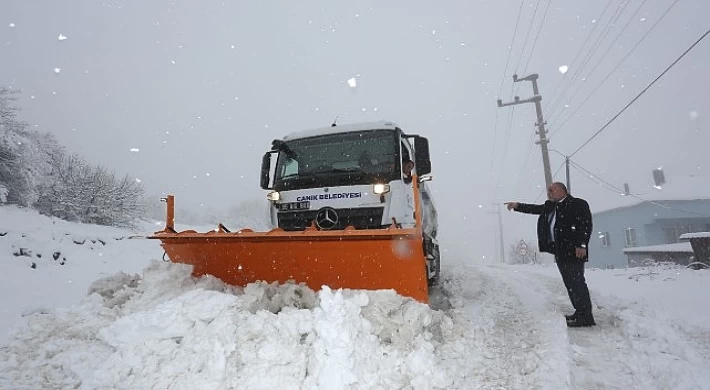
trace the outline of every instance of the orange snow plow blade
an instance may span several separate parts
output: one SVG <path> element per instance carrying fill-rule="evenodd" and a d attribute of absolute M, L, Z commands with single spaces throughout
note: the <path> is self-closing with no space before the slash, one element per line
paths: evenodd
<path fill-rule="evenodd" d="M 398 294 L 411 297 L 423 303 L 428 303 L 428 287 L 425 255 L 419 222 L 415 228 L 400 228 L 393 226 L 386 229 L 358 230 L 351 227 L 336 231 L 325 231 L 309 228 L 304 231 L 285 231 L 277 228 L 267 232 L 255 232 L 249 229 L 229 233 L 221 224 L 216 230 L 205 233 L 191 231 L 175 232 L 173 222 L 174 199 L 171 195 L 167 198 L 168 206 L 167 228 L 148 238 L 159 239 L 163 248 L 171 261 L 193 265 L 193 276 L 212 275 L 231 285 L 243 286 L 256 281 L 284 283 L 288 281 L 302 282 L 317 292 L 321 287 L 376 290 L 381 289 L 394 289 Z M 419 214 L 418 197 L 415 197 L 415 215 Z"/>

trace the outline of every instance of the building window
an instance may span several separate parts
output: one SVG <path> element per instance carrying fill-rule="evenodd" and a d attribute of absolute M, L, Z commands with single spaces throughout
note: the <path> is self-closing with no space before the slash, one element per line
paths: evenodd
<path fill-rule="evenodd" d="M 625 230 L 626 246 L 627 247 L 633 247 L 637 246 L 637 230 L 634 228 L 628 228 Z"/>
<path fill-rule="evenodd" d="M 610 233 L 608 232 L 599 232 L 599 238 L 601 239 L 601 243 L 602 247 L 609 247 L 611 246 L 610 239 Z"/>
<path fill-rule="evenodd" d="M 672 225 L 663 229 L 666 237 L 666 243 L 670 244 L 671 243 L 676 243 L 680 242 L 679 237 L 683 234 L 692 232 L 692 226 L 686 225 Z"/>

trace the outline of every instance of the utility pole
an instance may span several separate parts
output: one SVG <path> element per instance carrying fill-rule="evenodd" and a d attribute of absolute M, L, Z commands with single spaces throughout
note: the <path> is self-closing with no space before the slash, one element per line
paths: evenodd
<path fill-rule="evenodd" d="M 570 161 L 569 156 L 565 156 L 566 172 L 566 180 L 567 192 L 570 193 L 571 193 L 572 189 L 571 190 L 570 171 Z"/>
<path fill-rule="evenodd" d="M 565 158 L 566 174 L 566 181 L 567 190 L 571 195 L 571 190 L 570 169 L 570 160 L 569 156 L 565 155 L 562 153 L 554 149 L 547 149 L 550 151 L 557 153 L 561 156 Z"/>
<path fill-rule="evenodd" d="M 499 230 L 499 245 L 500 257 L 499 259 L 503 265 L 506 263 L 505 254 L 505 248 L 503 235 L 502 214 L 500 208 L 501 207 L 500 203 L 496 203 L 492 205 L 497 207 L 497 212 L 488 212 L 498 214 Z"/>
<path fill-rule="evenodd" d="M 497 99 L 498 107 L 502 107 L 527 103 L 535 103 L 535 105 L 537 116 L 537 123 L 539 139 L 538 143 L 541 145 L 546 187 L 546 188 L 550 186 L 552 182 L 552 176 L 550 166 L 548 150 L 547 146 L 548 142 L 546 135 L 545 124 L 542 111 L 541 104 L 542 97 L 539 93 L 537 84 L 538 74 L 532 74 L 522 78 L 518 78 L 518 75 L 513 75 L 513 82 L 532 81 L 534 97 L 528 99 L 522 100 L 517 96 L 514 97 L 514 101 L 504 104 L 501 99 Z"/>

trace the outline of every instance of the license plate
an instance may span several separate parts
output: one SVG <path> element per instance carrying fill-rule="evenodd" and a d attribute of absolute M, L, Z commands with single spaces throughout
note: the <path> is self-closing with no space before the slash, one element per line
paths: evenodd
<path fill-rule="evenodd" d="M 279 211 L 285 211 L 298 210 L 309 209 L 310 205 L 310 201 L 303 201 L 299 202 L 295 202 L 279 203 L 278 206 Z"/>

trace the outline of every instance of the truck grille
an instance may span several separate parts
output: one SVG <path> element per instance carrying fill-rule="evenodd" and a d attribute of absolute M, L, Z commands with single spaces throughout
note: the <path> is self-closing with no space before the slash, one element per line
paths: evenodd
<path fill-rule="evenodd" d="M 335 209 L 338 215 L 338 222 L 331 230 L 342 230 L 351 225 L 357 229 L 374 229 L 386 227 L 382 225 L 383 207 L 373 207 L 371 208 L 353 208 Z M 289 231 L 303 230 L 313 223 L 319 210 L 309 210 L 307 211 L 291 211 L 278 213 L 278 224 L 280 228 Z"/>

